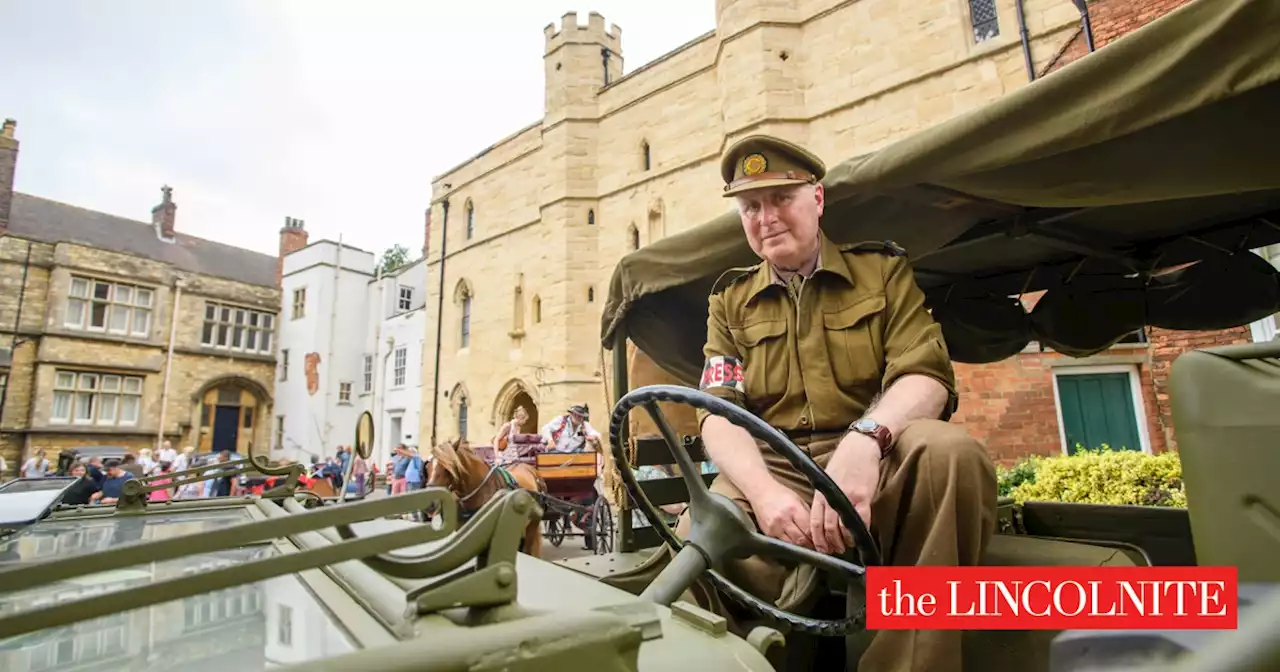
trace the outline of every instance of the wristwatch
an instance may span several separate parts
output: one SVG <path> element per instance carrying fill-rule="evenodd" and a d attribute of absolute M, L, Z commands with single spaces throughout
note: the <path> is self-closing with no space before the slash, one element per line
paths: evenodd
<path fill-rule="evenodd" d="M 848 430 L 866 435 L 874 439 L 880 447 L 882 460 L 888 454 L 892 447 L 893 443 L 893 437 L 891 431 L 871 418 L 863 417 L 850 425 Z"/>

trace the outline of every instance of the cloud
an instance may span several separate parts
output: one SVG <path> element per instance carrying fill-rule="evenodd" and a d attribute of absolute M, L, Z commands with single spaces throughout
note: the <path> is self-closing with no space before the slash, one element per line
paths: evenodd
<path fill-rule="evenodd" d="M 6 3 L 6 40 L 0 44 L 0 62 L 6 63 L 6 95 L 0 115 L 17 118 L 22 148 L 16 186 L 22 191 L 146 221 L 164 183 L 173 186 L 181 231 L 274 254 L 280 227 L 285 216 L 304 218 L 312 238 L 337 238 L 376 253 L 396 243 L 420 250 L 423 213 L 429 202 L 431 179 L 541 116 L 543 100 L 542 27 L 570 9 L 550 0 L 468 2 L 372 0 L 359 3 L 318 0 L 223 0 L 205 3 L 134 0 L 69 0 L 58 3 Z M 603 0 L 578 10 L 582 22 L 592 8 L 623 27 L 627 72 L 713 27 L 714 2 Z"/>

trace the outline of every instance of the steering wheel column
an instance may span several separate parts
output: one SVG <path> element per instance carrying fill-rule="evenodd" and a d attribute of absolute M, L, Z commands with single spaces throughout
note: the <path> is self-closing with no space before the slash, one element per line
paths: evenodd
<path fill-rule="evenodd" d="M 616 462 L 628 468 L 618 470 L 631 496 L 675 556 L 640 597 L 669 606 L 705 574 L 722 593 L 759 614 L 785 622 L 797 631 L 828 636 L 843 636 L 865 625 L 863 613 L 837 620 L 813 619 L 786 611 L 764 601 L 728 580 L 724 574 L 726 561 L 758 555 L 804 563 L 850 579 L 863 579 L 866 565 L 880 565 L 880 555 L 872 537 L 847 497 L 821 468 L 782 433 L 736 405 L 700 391 L 678 386 L 658 385 L 635 389 L 619 400 L 610 417 L 610 445 Z M 780 453 L 824 495 L 853 537 L 860 564 L 774 539 L 758 532 L 752 519 L 732 499 L 710 491 L 700 476 L 700 471 L 659 408 L 658 401 L 681 402 L 724 418 Z M 644 406 L 670 449 L 690 494 L 686 513 L 692 522 L 687 538 L 682 541 L 662 522 L 660 513 L 642 492 L 620 441 L 620 430 L 632 408 Z"/>

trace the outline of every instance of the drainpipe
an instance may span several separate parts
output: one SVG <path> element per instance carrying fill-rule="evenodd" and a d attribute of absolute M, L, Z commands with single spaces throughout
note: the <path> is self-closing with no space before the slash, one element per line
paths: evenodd
<path fill-rule="evenodd" d="M 165 367 L 165 373 L 162 386 L 162 394 L 160 404 L 159 422 L 156 439 L 156 451 L 160 450 L 164 440 L 164 430 L 166 419 L 167 399 L 172 369 L 172 360 L 176 337 L 176 332 L 180 310 L 180 299 L 182 290 L 186 285 L 186 280 L 180 276 L 173 281 L 174 294 L 171 312 L 171 328 L 168 340 Z"/>
<path fill-rule="evenodd" d="M 380 363 L 378 365 L 383 373 L 379 386 L 379 395 L 381 402 L 377 423 L 377 427 L 382 427 L 381 423 L 381 419 L 385 414 L 386 380 L 385 370 L 390 360 L 394 353 L 396 341 L 394 336 L 389 336 L 386 340 L 386 353 L 382 355 Z M 381 432 L 385 436 L 385 432 Z"/>
<path fill-rule="evenodd" d="M 325 389 L 324 421 L 322 439 L 325 449 L 330 446 L 330 438 L 332 427 L 330 415 L 332 410 L 331 401 L 333 387 L 338 382 L 336 378 L 329 380 L 330 376 L 335 370 L 333 363 L 333 353 L 337 315 L 340 295 L 340 282 L 341 260 L 343 248 L 343 237 L 340 232 L 338 239 L 338 245 L 333 276 L 333 286 L 334 296 L 330 304 L 330 313 L 328 343 L 325 364 L 322 368 L 321 383 Z"/>
<path fill-rule="evenodd" d="M 1072 0 L 1080 13 L 1082 30 L 1085 38 L 1088 52 L 1095 52 L 1095 46 L 1094 42 L 1090 16 L 1087 4 L 1087 0 Z"/>
<path fill-rule="evenodd" d="M 1024 0 L 1015 0 L 1015 6 L 1024 60 L 1029 80 L 1034 81 L 1036 77 L 1031 51 L 1029 37 L 1024 12 Z"/>
<path fill-rule="evenodd" d="M 445 282 L 445 267 L 447 255 L 447 241 L 449 201 L 447 198 L 441 201 L 443 212 L 441 234 L 442 234 L 441 259 L 439 271 L 439 291 L 437 311 L 437 328 L 434 363 L 433 403 L 431 433 L 431 446 L 437 445 L 437 428 L 440 393 L 439 387 L 440 381 L 440 363 L 442 347 L 442 328 L 443 324 L 442 313 Z"/>
<path fill-rule="evenodd" d="M 378 298 L 377 307 L 374 313 L 375 321 L 375 332 L 373 341 L 374 351 L 370 357 L 371 379 L 370 383 L 372 396 L 370 410 L 374 415 L 375 436 L 373 449 L 375 454 L 379 456 L 376 462 L 380 461 L 382 436 L 381 427 L 381 415 L 379 407 L 381 396 L 379 387 L 378 350 L 380 345 L 383 308 L 385 299 L 381 264 L 376 269 L 376 282 L 378 286 Z"/>

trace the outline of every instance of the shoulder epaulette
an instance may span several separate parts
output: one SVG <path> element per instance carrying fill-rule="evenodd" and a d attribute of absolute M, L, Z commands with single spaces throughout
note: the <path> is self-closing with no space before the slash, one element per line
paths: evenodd
<path fill-rule="evenodd" d="M 730 268 L 719 276 L 712 287 L 711 294 L 716 294 L 730 286 L 739 282 L 748 277 L 761 266 L 757 264 L 752 266 Z"/>
<path fill-rule="evenodd" d="M 879 253 L 901 257 L 906 256 L 906 250 L 891 240 L 883 241 L 868 241 L 856 243 L 851 243 L 840 245 L 839 249 L 843 252 L 866 253 Z"/>

